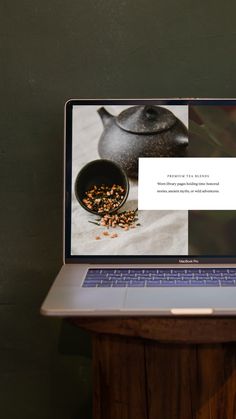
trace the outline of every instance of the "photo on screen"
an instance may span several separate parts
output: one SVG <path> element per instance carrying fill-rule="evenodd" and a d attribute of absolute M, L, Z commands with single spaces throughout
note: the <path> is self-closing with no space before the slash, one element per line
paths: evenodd
<path fill-rule="evenodd" d="M 233 189 L 236 167 L 236 107 L 215 105 L 158 105 L 145 103 L 138 105 L 73 105 L 72 124 L 71 241 L 71 255 L 134 256 L 146 255 L 159 256 L 187 256 L 236 255 L 236 199 Z"/>

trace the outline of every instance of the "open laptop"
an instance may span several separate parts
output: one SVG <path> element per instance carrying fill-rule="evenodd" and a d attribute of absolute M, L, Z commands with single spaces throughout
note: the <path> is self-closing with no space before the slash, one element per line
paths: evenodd
<path fill-rule="evenodd" d="M 236 197 L 235 190 L 236 168 L 236 99 L 158 99 L 120 100 L 69 100 L 65 106 L 64 235 L 64 263 L 41 308 L 42 314 L 55 316 L 94 315 L 228 315 L 236 314 Z"/>

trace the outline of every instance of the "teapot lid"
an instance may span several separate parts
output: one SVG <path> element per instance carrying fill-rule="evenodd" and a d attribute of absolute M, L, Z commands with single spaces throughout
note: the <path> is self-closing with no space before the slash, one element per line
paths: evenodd
<path fill-rule="evenodd" d="M 149 105 L 145 105 L 143 106 L 133 106 L 126 109 L 119 114 L 116 119 L 117 124 L 124 130 L 130 132 L 140 134 L 148 134 L 155 133 L 166 130 L 170 128 L 176 123 L 177 119 L 172 112 L 165 108 L 159 106 Z"/>

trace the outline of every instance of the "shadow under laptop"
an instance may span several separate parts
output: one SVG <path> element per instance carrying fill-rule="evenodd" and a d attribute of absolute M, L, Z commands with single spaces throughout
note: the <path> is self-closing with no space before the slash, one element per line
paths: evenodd
<path fill-rule="evenodd" d="M 68 320 L 62 320 L 60 328 L 57 351 L 53 357 L 51 392 L 52 400 L 52 408 L 54 416 L 58 418 L 64 418 L 68 416 L 68 412 L 70 412 L 70 417 L 74 419 L 78 419 L 82 417 L 85 419 L 92 419 L 92 382 L 91 359 L 91 340 L 89 334 L 70 323 Z"/>

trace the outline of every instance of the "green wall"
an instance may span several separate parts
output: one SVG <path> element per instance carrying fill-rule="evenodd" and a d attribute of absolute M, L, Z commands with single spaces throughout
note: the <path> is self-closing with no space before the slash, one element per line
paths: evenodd
<path fill-rule="evenodd" d="M 236 97 L 236 73 L 235 50 L 236 38 L 235 21 L 236 5 L 234 0 L 222 2 L 214 0 L 197 1 L 185 0 L 27 0 L 1 0 L 0 5 L 0 54 L 1 59 L 0 72 L 0 188 L 1 192 L 0 205 L 1 224 L 0 233 L 0 338 L 0 401 L 2 418 L 11 419 L 64 419 L 91 418 L 91 343 L 87 334 L 60 320 L 43 318 L 39 314 L 39 308 L 62 262 L 62 172 L 63 150 L 63 105 L 68 98 L 173 97 Z"/>

